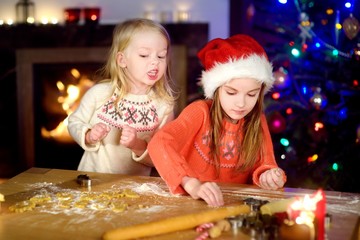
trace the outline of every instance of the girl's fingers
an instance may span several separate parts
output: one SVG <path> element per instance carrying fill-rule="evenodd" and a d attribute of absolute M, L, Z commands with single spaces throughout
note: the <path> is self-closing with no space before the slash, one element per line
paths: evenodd
<path fill-rule="evenodd" d="M 262 187 L 266 189 L 276 189 L 277 187 L 276 183 L 275 185 L 275 180 L 277 177 L 275 176 L 275 172 L 271 169 L 266 171 L 262 174 L 260 176 L 259 180 Z"/>
<path fill-rule="evenodd" d="M 266 183 L 268 187 L 268 188 L 273 189 L 277 189 L 283 186 L 284 182 L 282 178 L 282 170 L 278 168 L 273 168 L 275 169 L 268 170 L 266 173 Z"/>
<path fill-rule="evenodd" d="M 205 200 L 209 205 L 214 206 L 221 206 L 224 204 L 223 199 L 222 193 L 220 189 L 216 183 L 215 183 L 208 182 L 203 184 L 200 191 L 199 196 Z"/>
<path fill-rule="evenodd" d="M 278 188 L 283 187 L 284 183 L 283 178 L 283 172 L 280 168 L 276 168 L 276 170 L 275 168 L 272 174 L 273 176 L 273 181 L 276 185 Z"/>

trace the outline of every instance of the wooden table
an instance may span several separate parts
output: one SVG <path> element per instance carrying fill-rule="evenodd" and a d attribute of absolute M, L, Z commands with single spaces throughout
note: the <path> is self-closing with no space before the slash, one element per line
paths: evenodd
<path fill-rule="evenodd" d="M 67 170 L 31 168 L 0 185 L 0 191 L 5 197 L 0 214 L 0 239 L 12 240 L 25 239 L 47 240 L 68 239 L 101 239 L 102 234 L 106 231 L 117 228 L 166 218 L 209 209 L 205 202 L 198 200 L 194 200 L 187 196 L 172 196 L 161 178 L 153 177 L 145 177 L 110 174 L 90 173 Z M 117 191 L 123 189 L 132 189 L 139 194 L 139 198 L 130 199 L 128 210 L 118 213 L 109 210 L 87 209 L 53 209 L 43 208 L 21 213 L 9 212 L 8 207 L 18 202 L 29 199 L 37 194 L 46 192 L 53 194 L 60 191 L 73 191 L 79 193 L 93 192 L 98 193 L 111 190 Z M 359 239 L 360 194 L 337 192 L 326 192 L 327 212 L 332 215 L 331 225 L 327 232 L 328 239 Z M 222 186 L 226 205 L 240 203 L 247 198 L 255 198 L 265 200 L 274 201 L 298 196 L 302 197 L 306 194 L 313 194 L 315 190 L 287 188 L 277 191 L 264 190 L 252 185 L 237 185 L 223 184 Z M 193 229 L 147 238 L 145 239 L 195 239 L 198 233 Z M 92 180 L 91 187 L 82 187 L 75 181 L 79 174 L 87 174 Z M 235 234 L 231 231 L 221 235 L 220 239 L 251 239 L 241 233 Z"/>

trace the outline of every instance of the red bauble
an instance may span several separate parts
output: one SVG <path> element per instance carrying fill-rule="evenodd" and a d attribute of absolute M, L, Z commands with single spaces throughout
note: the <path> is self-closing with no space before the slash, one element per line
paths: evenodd
<path fill-rule="evenodd" d="M 269 130 L 273 133 L 279 133 L 283 132 L 286 128 L 286 121 L 284 117 L 278 112 L 276 112 L 272 114 L 269 119 Z"/>

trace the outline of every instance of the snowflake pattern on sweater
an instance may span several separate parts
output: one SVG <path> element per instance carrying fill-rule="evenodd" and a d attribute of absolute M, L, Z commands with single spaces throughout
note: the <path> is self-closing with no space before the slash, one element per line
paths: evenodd
<path fill-rule="evenodd" d="M 222 138 L 220 145 L 220 154 L 221 154 L 220 158 L 224 160 L 220 164 L 220 168 L 235 168 L 239 157 L 241 142 L 235 142 L 236 137 L 236 133 L 232 131 L 225 130 L 225 137 Z M 210 142 L 209 131 L 206 131 L 201 137 L 201 141 L 194 141 L 194 147 L 199 154 L 202 159 L 209 164 L 215 165 L 214 161 L 208 157 L 210 152 Z"/>
<path fill-rule="evenodd" d="M 122 129 L 123 125 L 128 125 L 133 127 L 137 129 L 137 131 L 142 132 L 153 131 L 157 128 L 159 124 L 159 120 L 157 110 L 151 99 L 144 102 L 130 101 L 124 98 L 119 101 L 118 105 L 118 109 L 115 107 L 117 96 L 115 92 L 112 97 L 102 106 L 101 112 L 97 115 L 99 119 L 117 128 Z"/>

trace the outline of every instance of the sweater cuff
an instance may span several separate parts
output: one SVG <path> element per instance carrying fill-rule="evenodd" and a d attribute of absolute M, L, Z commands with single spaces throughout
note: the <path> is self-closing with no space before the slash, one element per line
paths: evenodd
<path fill-rule="evenodd" d="M 132 159 L 136 162 L 143 164 L 150 167 L 154 167 L 154 166 L 149 156 L 148 152 L 147 148 L 141 156 L 137 156 L 133 151 L 132 154 Z"/>
<path fill-rule="evenodd" d="M 263 165 L 259 167 L 253 172 L 252 176 L 252 180 L 254 184 L 260 187 L 260 184 L 259 179 L 261 174 L 270 169 L 275 168 L 278 166 L 268 165 Z"/>
<path fill-rule="evenodd" d="M 268 170 L 275 168 L 278 168 L 278 166 L 268 165 L 263 165 L 256 169 L 253 173 L 252 179 L 254 184 L 260 187 L 261 187 L 260 184 L 259 179 L 261 174 Z M 287 180 L 287 177 L 284 171 L 280 171 L 283 173 L 282 176 L 284 182 L 288 181 Z"/>

